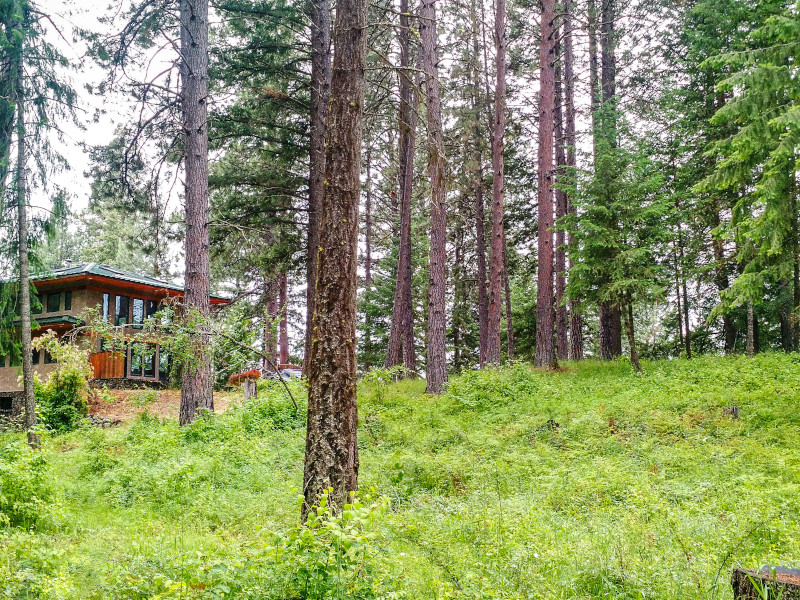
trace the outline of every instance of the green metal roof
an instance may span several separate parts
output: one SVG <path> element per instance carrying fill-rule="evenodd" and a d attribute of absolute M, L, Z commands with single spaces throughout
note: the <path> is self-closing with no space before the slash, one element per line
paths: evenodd
<path fill-rule="evenodd" d="M 53 279 L 58 279 L 82 275 L 93 275 L 139 284 L 151 286 L 158 288 L 184 292 L 184 287 L 179 285 L 161 280 L 145 275 L 99 263 L 84 263 L 57 269 L 47 273 L 35 274 L 31 276 L 31 281 Z M 211 297 L 218 298 L 223 298 L 212 293 Z"/>

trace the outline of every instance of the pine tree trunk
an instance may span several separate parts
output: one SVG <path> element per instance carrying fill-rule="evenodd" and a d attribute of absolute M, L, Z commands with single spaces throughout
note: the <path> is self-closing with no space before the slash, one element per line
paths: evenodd
<path fill-rule="evenodd" d="M 514 334 L 510 282 L 507 257 L 507 246 L 505 238 L 505 232 L 504 230 L 503 251 L 503 272 L 504 278 L 506 326 L 507 340 L 507 360 L 509 364 L 513 363 L 515 354 L 515 338 Z"/>
<path fill-rule="evenodd" d="M 385 366 L 390 367 L 402 364 L 408 375 L 416 371 L 416 355 L 414 345 L 414 334 L 412 295 L 412 280 L 413 274 L 411 244 L 411 207 L 413 183 L 418 99 L 416 88 L 411 79 L 410 68 L 410 20 L 408 0 L 401 0 L 400 30 L 398 35 L 400 48 L 400 102 L 398 119 L 399 123 L 399 153 L 400 229 L 397 272 L 391 326 Z"/>
<path fill-rule="evenodd" d="M 559 360 L 566 360 L 569 356 L 567 307 L 565 300 L 566 276 L 566 259 L 565 232 L 560 220 L 566 216 L 567 200 L 565 191 L 557 186 L 555 192 L 556 211 L 555 256 L 556 340 L 556 352 Z M 566 165 L 562 102 L 562 75 L 560 42 L 556 41 L 555 58 L 555 110 L 554 115 L 555 129 L 556 182 L 563 185 Z M 561 30 L 557 28 L 556 33 L 558 39 L 561 35 Z"/>
<path fill-rule="evenodd" d="M 278 302 L 276 281 L 272 279 L 268 279 L 264 281 L 264 298 L 265 312 L 263 326 L 263 353 L 265 357 L 263 360 L 263 368 L 269 371 L 273 370 L 278 358 L 278 339 L 277 332 Z"/>
<path fill-rule="evenodd" d="M 729 281 L 727 271 L 727 262 L 724 251 L 723 242 L 719 236 L 712 233 L 712 237 L 711 242 L 715 265 L 715 274 L 714 278 L 717 289 L 721 293 L 729 287 Z M 723 326 L 724 350 L 726 354 L 732 353 L 735 348 L 737 332 L 732 320 L 728 315 L 722 315 Z M 718 228 L 720 224 L 718 201 L 710 212 L 711 217 L 710 226 L 712 232 Z"/>
<path fill-rule="evenodd" d="M 485 75 L 481 71 L 480 61 L 481 51 L 481 34 L 485 26 L 483 19 L 479 18 L 476 0 L 470 0 L 470 18 L 472 25 L 471 88 L 471 110 L 473 114 L 473 133 L 472 148 L 474 153 L 473 188 L 475 199 L 475 227 L 477 307 L 479 330 L 479 363 L 482 368 L 486 365 L 486 355 L 488 312 L 487 275 L 485 229 L 484 179 L 483 162 L 483 129 L 482 124 L 484 104 L 480 96 L 482 79 L 485 81 Z M 483 15 L 483 4 L 480 11 Z"/>
<path fill-rule="evenodd" d="M 356 324 L 357 262 L 359 196 L 365 78 L 367 22 L 367 0 L 337 0 L 329 123 L 326 140 L 325 174 L 326 194 L 319 215 L 319 248 L 317 260 L 317 283 L 311 351 L 308 367 L 308 413 L 303 491 L 305 516 L 326 489 L 331 488 L 330 501 L 333 506 L 341 506 L 349 493 L 358 487 Z"/>
<path fill-rule="evenodd" d="M 538 167 L 537 173 L 538 185 L 538 263 L 537 286 L 537 320 L 536 347 L 534 364 L 539 367 L 556 367 L 557 361 L 554 344 L 554 301 L 553 290 L 554 260 L 553 237 L 553 144 L 555 91 L 554 87 L 555 39 L 554 25 L 555 13 L 555 0 L 542 0 L 540 63 Z"/>
<path fill-rule="evenodd" d="M 501 364 L 501 318 L 502 308 L 504 233 L 504 147 L 506 92 L 506 34 L 505 30 L 506 10 L 505 0 L 495 0 L 495 20 L 494 37 L 496 61 L 496 77 L 493 130 L 491 141 L 493 173 L 491 255 L 487 325 L 486 356 L 486 363 L 492 365 Z"/>
<path fill-rule="evenodd" d="M 185 249 L 185 304 L 187 310 L 195 312 L 205 321 L 210 314 L 210 301 L 208 163 L 208 140 L 207 117 L 208 91 L 208 0 L 180 0 L 181 42 L 181 103 L 183 116 L 186 232 Z M 180 422 L 183 426 L 194 420 L 198 409 L 214 410 L 208 333 L 201 332 L 195 335 L 195 363 L 187 367 L 183 376 L 180 411 Z M 207 329 L 204 321 L 200 327 Z"/>
<path fill-rule="evenodd" d="M 641 373 L 642 369 L 636 347 L 635 338 L 635 334 L 633 316 L 633 306 L 632 301 L 629 297 L 627 304 L 627 310 L 625 319 L 626 323 L 627 334 L 630 351 L 630 362 L 637 372 Z"/>
<path fill-rule="evenodd" d="M 331 77 L 331 21 L 329 0 L 310 0 L 311 40 L 311 96 L 309 174 L 308 222 L 307 241 L 307 267 L 306 271 L 307 285 L 307 308 L 303 372 L 307 370 L 313 333 L 312 326 L 316 295 L 317 261 L 319 242 L 319 217 L 325 194 L 324 176 L 325 172 L 325 142 L 328 118 Z"/>
<path fill-rule="evenodd" d="M 683 235 L 679 228 L 678 235 L 679 253 L 682 284 L 683 303 L 682 304 L 683 309 L 684 333 L 684 340 L 686 355 L 687 359 L 691 359 L 692 355 L 691 346 L 691 331 L 689 317 L 688 295 L 687 288 L 686 278 L 683 273 L 684 255 L 684 250 Z"/>
<path fill-rule="evenodd" d="M 289 364 L 289 358 L 288 320 L 288 278 L 286 272 L 282 272 L 279 276 L 279 306 L 278 308 L 280 317 L 279 332 L 279 356 L 281 364 Z"/>
<path fill-rule="evenodd" d="M 615 352 L 613 334 L 613 310 L 611 304 L 607 302 L 602 302 L 599 307 L 599 326 L 600 358 L 603 360 L 612 360 L 617 356 Z"/>
<path fill-rule="evenodd" d="M 372 287 L 372 206 L 371 174 L 372 149 L 368 142 L 366 157 L 365 206 L 364 205 L 365 228 L 365 258 L 364 263 L 365 275 L 364 282 L 366 291 L 369 292 Z M 365 319 L 364 336 L 364 369 L 368 372 L 371 368 L 370 358 L 372 347 L 372 323 L 370 319 Z"/>
<path fill-rule="evenodd" d="M 571 0 L 565 0 L 564 5 L 564 82 L 565 110 L 566 116 L 565 129 L 567 152 L 567 167 L 573 170 L 576 166 L 576 137 L 573 63 L 574 63 L 572 32 L 572 13 L 574 6 Z M 578 300 L 570 300 L 569 316 L 570 320 L 569 332 L 570 348 L 569 357 L 573 360 L 583 360 L 583 334 L 582 329 L 583 321 Z M 570 273 L 574 264 L 572 257 L 577 245 L 574 234 L 570 233 L 568 240 L 569 257 L 568 266 Z M 576 217 L 576 210 L 568 194 L 567 199 L 567 214 Z"/>
<path fill-rule="evenodd" d="M 755 327 L 754 308 L 752 302 L 748 302 L 747 307 L 747 340 L 746 344 L 747 348 L 747 354 L 749 357 L 753 357 L 755 353 Z"/>
<path fill-rule="evenodd" d="M 447 379 L 446 344 L 446 225 L 445 163 L 441 113 L 440 85 L 438 75 L 438 50 L 436 8 L 436 0 L 423 0 L 420 21 L 420 30 L 422 61 L 422 69 L 425 75 L 429 162 L 428 166 L 431 183 L 430 230 L 428 310 L 427 384 L 426 393 L 440 394 Z"/>
<path fill-rule="evenodd" d="M 26 189 L 26 165 L 27 159 L 26 148 L 25 107 L 22 58 L 24 34 L 22 31 L 18 47 L 13 49 L 18 53 L 15 59 L 16 80 L 17 136 L 17 149 L 16 196 L 18 224 L 20 326 L 23 377 L 24 417 L 28 444 L 33 448 L 40 447 L 40 439 L 36 432 L 37 421 L 32 358 L 32 337 L 29 260 L 28 247 L 28 225 Z M 24 28 L 28 15 L 24 15 L 22 27 Z"/>

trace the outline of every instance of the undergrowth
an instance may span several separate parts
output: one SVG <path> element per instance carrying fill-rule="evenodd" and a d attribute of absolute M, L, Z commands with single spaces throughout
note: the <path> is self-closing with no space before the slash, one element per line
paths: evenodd
<path fill-rule="evenodd" d="M 361 494 L 341 516 L 323 509 L 310 527 L 300 527 L 295 490 L 302 482 L 305 410 L 302 386 L 292 384 L 299 411 L 278 386 L 263 386 L 258 400 L 233 406 L 223 416 L 206 415 L 187 428 L 146 416 L 116 429 L 81 429 L 47 438 L 42 454 L 29 454 L 19 436 L 0 436 L 0 519 L 0 597 L 56 599 L 257 598 L 411 598 L 730 599 L 729 571 L 736 565 L 797 564 L 800 559 L 800 356 L 773 355 L 650 362 L 639 376 L 624 362 L 567 364 L 562 372 L 544 373 L 525 365 L 455 376 L 443 397 L 425 397 L 424 382 L 373 377 L 359 388 Z"/>

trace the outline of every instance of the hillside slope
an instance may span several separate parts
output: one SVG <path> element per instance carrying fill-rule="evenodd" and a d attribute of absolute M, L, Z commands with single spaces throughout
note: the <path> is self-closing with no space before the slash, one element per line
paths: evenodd
<path fill-rule="evenodd" d="M 625 362 L 569 364 L 559 373 L 538 372 L 526 365 L 456 377 L 443 397 L 425 397 L 423 382 L 364 383 L 360 390 L 361 495 L 389 497 L 389 511 L 371 516 L 363 526 L 376 536 L 358 540 L 335 567 L 305 561 L 316 546 L 291 537 L 299 513 L 296 490 L 302 480 L 304 414 L 296 414 L 279 389 L 265 391 L 267 398 L 184 428 L 146 416 L 121 428 L 82 431 L 49 440 L 44 455 L 53 497 L 42 503 L 36 529 L 0 528 L 0 593 L 12 598 L 285 598 L 289 592 L 308 598 L 731 598 L 729 575 L 733 565 L 800 564 L 800 355 L 768 355 L 646 363 L 644 375 L 635 375 Z M 320 536 L 321 543 L 351 544 L 347 526 L 343 535 Z M 320 583 L 319 572 L 337 574 Z M 0 446 L 16 442 L 6 435 Z"/>

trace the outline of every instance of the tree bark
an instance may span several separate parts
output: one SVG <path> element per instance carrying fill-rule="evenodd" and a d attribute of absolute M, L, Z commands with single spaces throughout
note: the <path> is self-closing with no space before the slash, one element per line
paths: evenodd
<path fill-rule="evenodd" d="M 509 364 L 513 363 L 515 354 L 515 338 L 514 334 L 510 284 L 510 280 L 508 268 L 507 253 L 507 247 L 504 229 L 503 250 L 503 268 L 505 296 L 506 329 L 507 337 L 507 360 Z"/>
<path fill-rule="evenodd" d="M 627 303 L 626 322 L 627 335 L 630 352 L 630 362 L 637 372 L 641 373 L 642 369 L 636 347 L 635 338 L 635 334 L 633 316 L 633 306 L 632 299 L 629 298 Z"/>
<path fill-rule="evenodd" d="M 308 368 L 308 414 L 303 491 L 304 501 L 303 516 L 318 502 L 320 495 L 330 487 L 330 505 L 341 506 L 351 491 L 356 491 L 358 484 L 356 322 L 358 219 L 366 54 L 367 0 L 337 0 L 329 124 L 326 139 L 325 173 L 326 193 L 319 215 L 319 248 L 317 256 L 317 283 L 310 358 Z"/>
<path fill-rule="evenodd" d="M 747 354 L 749 357 L 753 357 L 755 353 L 755 328 L 754 307 L 752 302 L 747 302 L 747 340 L 746 344 L 747 348 Z"/>
<path fill-rule="evenodd" d="M 288 278 L 286 272 L 282 272 L 279 276 L 279 304 L 278 309 L 280 317 L 279 332 L 279 356 L 281 364 L 289 364 L 289 358 L 288 320 Z"/>
<path fill-rule="evenodd" d="M 682 305 L 683 310 L 684 332 L 684 342 L 686 355 L 687 359 L 691 359 L 692 355 L 691 346 L 691 328 L 689 318 L 688 296 L 686 278 L 683 272 L 684 258 L 684 251 L 683 234 L 679 228 L 678 235 L 679 252 L 680 266 L 679 271 L 681 276 L 683 300 Z"/>
<path fill-rule="evenodd" d="M 186 236 L 185 245 L 185 306 L 190 311 L 195 312 L 205 322 L 210 312 L 209 223 L 208 174 L 208 140 L 207 117 L 208 89 L 208 0 L 180 0 L 181 43 L 181 103 L 183 119 L 184 151 Z M 180 412 L 180 422 L 183 426 L 194 420 L 198 409 L 214 410 L 208 333 L 200 332 L 194 338 L 196 362 L 185 370 L 182 385 Z M 204 331 L 207 326 L 203 321 L 201 326 Z"/>
<path fill-rule="evenodd" d="M 561 187 L 564 183 L 566 161 L 562 101 L 562 75 L 560 42 L 557 41 L 555 51 L 556 60 L 555 65 L 555 107 L 554 111 L 555 131 L 556 178 L 555 201 L 556 210 L 555 257 L 556 350 L 558 360 L 566 360 L 569 356 L 567 307 L 565 300 L 566 276 L 566 258 L 565 233 L 563 225 L 559 222 L 565 217 L 567 209 L 567 200 L 566 193 Z M 557 38 L 561 37 L 562 31 L 557 28 L 556 33 Z"/>
<path fill-rule="evenodd" d="M 329 0 L 310 0 L 311 24 L 311 103 L 310 126 L 309 183 L 306 279 L 307 281 L 307 306 L 305 344 L 303 366 L 304 373 L 307 369 L 312 337 L 312 326 L 316 295 L 317 261 L 319 242 L 319 214 L 324 201 L 325 189 L 324 181 L 325 169 L 325 141 L 328 118 L 331 78 L 331 23 Z"/>
<path fill-rule="evenodd" d="M 390 367 L 403 364 L 407 375 L 416 371 L 416 354 L 414 346 L 414 335 L 412 289 L 411 207 L 413 184 L 417 115 L 418 94 L 410 73 L 410 17 L 408 0 L 401 0 L 400 31 L 398 35 L 400 48 L 400 102 L 398 118 L 399 124 L 399 191 L 400 231 L 398 253 L 398 263 L 391 326 L 385 366 Z"/>
<path fill-rule="evenodd" d="M 491 259 L 490 269 L 486 351 L 486 363 L 497 365 L 501 363 L 501 325 L 503 277 L 504 265 L 503 257 L 504 247 L 504 144 L 506 96 L 506 34 L 505 30 L 506 8 L 505 0 L 495 0 L 495 18 L 494 37 L 496 60 L 496 78 L 492 145 L 493 184 L 492 205 Z"/>
<path fill-rule="evenodd" d="M 446 346 L 446 215 L 445 160 L 442 127 L 440 85 L 438 75 L 438 50 L 436 8 L 436 0 L 423 0 L 420 23 L 422 69 L 425 75 L 428 142 L 428 165 L 431 187 L 429 268 L 427 358 L 427 393 L 440 394 L 447 379 Z"/>
<path fill-rule="evenodd" d="M 483 157 L 482 147 L 483 139 L 482 118 L 484 106 L 480 98 L 481 88 L 481 79 L 485 79 L 481 72 L 480 62 L 481 48 L 479 29 L 483 32 L 484 22 L 478 15 L 475 0 L 470 1 L 470 16 L 472 23 L 472 84 L 471 107 L 474 117 L 473 138 L 474 160 L 475 229 L 476 243 L 476 255 L 479 334 L 479 363 L 482 368 L 487 364 L 486 348 L 487 344 L 488 306 L 486 252 Z"/>
<path fill-rule="evenodd" d="M 574 6 L 571 0 L 564 0 L 564 33 L 563 37 L 564 49 L 564 88 L 566 121 L 565 122 L 565 140 L 567 148 L 567 167 L 573 172 L 576 166 L 576 134 L 574 88 L 574 61 L 572 31 L 572 13 Z M 569 315 L 570 319 L 569 333 L 570 347 L 569 357 L 573 360 L 583 360 L 583 338 L 582 327 L 583 323 L 578 300 L 574 299 L 570 301 Z M 574 236 L 571 232 L 568 238 L 568 246 L 569 254 L 568 267 L 571 272 L 573 265 L 573 253 L 576 249 L 577 242 Z M 567 213 L 575 218 L 577 213 L 571 198 L 567 194 Z"/>
<path fill-rule="evenodd" d="M 554 30 L 555 0 L 542 0 L 540 62 L 539 115 L 538 167 L 537 173 L 538 187 L 538 262 L 537 287 L 537 320 L 536 347 L 534 364 L 539 367 L 554 367 L 558 364 L 554 346 L 554 312 L 553 279 L 554 260 L 553 251 L 553 149 L 555 89 L 554 91 L 555 34 Z"/>
<path fill-rule="evenodd" d="M 278 362 L 278 335 L 276 335 L 278 327 L 278 309 L 277 287 L 275 279 L 265 279 L 264 284 L 264 299 L 265 311 L 263 325 L 263 368 L 270 371 L 274 369 L 274 365 Z"/>
<path fill-rule="evenodd" d="M 712 237 L 711 242 L 715 265 L 715 283 L 720 294 L 729 287 L 729 282 L 727 268 L 727 261 L 724 251 L 723 242 L 719 235 L 712 234 L 720 226 L 719 209 L 719 203 L 716 202 L 711 211 L 711 223 Z M 726 354 L 732 353 L 735 348 L 737 332 L 732 320 L 728 315 L 722 315 L 723 326 L 724 350 Z"/>
<path fill-rule="evenodd" d="M 372 151 L 371 145 L 367 142 L 366 160 L 365 203 L 364 211 L 365 223 L 365 254 L 364 265 L 365 275 L 364 282 L 366 291 L 369 292 L 372 287 L 372 203 L 371 175 Z M 371 369 L 370 356 L 372 348 L 372 321 L 366 318 L 364 332 L 364 368 L 367 372 Z"/>
<path fill-rule="evenodd" d="M 28 225 L 26 189 L 26 165 L 27 159 L 26 148 L 25 105 L 23 75 L 23 55 L 27 14 L 22 17 L 20 36 L 15 58 L 16 82 L 15 96 L 17 113 L 17 150 L 16 195 L 18 226 L 19 286 L 20 310 L 20 328 L 22 359 L 24 406 L 24 418 L 28 444 L 34 448 L 40 447 L 40 439 L 36 432 L 37 421 L 32 358 L 32 337 L 28 240 Z"/>

